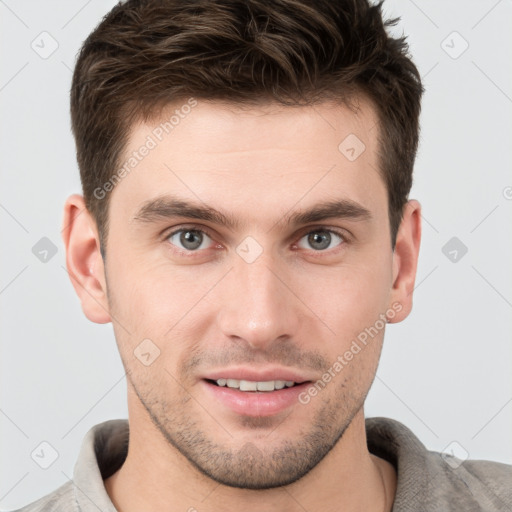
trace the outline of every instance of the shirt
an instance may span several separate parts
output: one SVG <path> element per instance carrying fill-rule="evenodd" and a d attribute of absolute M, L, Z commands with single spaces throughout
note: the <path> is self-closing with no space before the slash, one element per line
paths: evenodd
<path fill-rule="evenodd" d="M 512 511 L 512 465 L 482 460 L 461 460 L 451 455 L 427 450 L 417 437 L 403 424 L 392 419 L 378 417 L 366 419 L 367 440 L 369 451 L 393 464 L 397 472 L 397 487 L 392 512 L 445 512 L 450 511 L 479 512 Z M 73 479 L 46 496 L 18 510 L 19 512 L 117 512 L 105 489 L 103 481 L 117 471 L 122 465 L 127 455 L 129 432 L 128 420 L 119 419 L 102 422 L 90 429 L 84 438 L 73 473 Z"/>

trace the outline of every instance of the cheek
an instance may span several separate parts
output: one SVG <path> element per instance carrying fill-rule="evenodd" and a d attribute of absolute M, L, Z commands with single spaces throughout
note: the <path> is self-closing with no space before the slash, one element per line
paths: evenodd
<path fill-rule="evenodd" d="M 337 343 L 345 343 L 353 339 L 364 329 L 373 325 L 382 313 L 385 313 L 388 303 L 391 284 L 390 272 L 388 268 L 381 263 L 377 265 L 347 265 L 329 269 L 313 269 L 296 280 L 300 285 L 298 294 L 312 311 L 334 331 L 335 335 L 331 333 Z"/>
<path fill-rule="evenodd" d="M 223 276 L 224 272 L 221 268 L 202 266 L 173 267 L 169 262 L 153 264 L 147 262 L 127 259 L 109 271 L 109 293 L 112 297 L 112 311 L 117 320 L 131 333 L 133 338 L 152 338 L 156 340 L 164 340 L 183 335 L 186 327 L 188 338 L 193 328 L 189 322 L 208 319 L 212 308 L 207 299 L 211 291 Z"/>

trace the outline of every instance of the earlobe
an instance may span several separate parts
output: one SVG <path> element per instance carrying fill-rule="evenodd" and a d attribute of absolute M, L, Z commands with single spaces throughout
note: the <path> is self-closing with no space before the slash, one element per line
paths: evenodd
<path fill-rule="evenodd" d="M 103 262 L 100 251 L 99 239 L 95 222 L 86 207 L 83 197 L 77 194 L 72 194 L 65 203 L 62 227 L 62 236 L 66 251 L 66 266 L 72 284 L 81 302 L 82 309 L 87 318 L 96 323 L 106 323 L 111 321 L 107 296 L 106 283 Z"/>
<path fill-rule="evenodd" d="M 415 200 L 410 200 L 405 204 L 402 219 L 397 235 L 395 248 L 393 256 L 393 281 L 392 285 L 390 307 L 394 304 L 400 304 L 400 311 L 391 319 L 389 319 L 389 323 L 396 323 L 405 319 L 409 314 L 412 308 L 413 291 L 415 282 L 421 237 L 421 206 L 419 202 Z"/>

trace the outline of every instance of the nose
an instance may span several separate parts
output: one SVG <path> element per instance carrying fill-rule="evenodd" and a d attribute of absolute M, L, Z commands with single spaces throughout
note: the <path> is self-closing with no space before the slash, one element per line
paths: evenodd
<path fill-rule="evenodd" d="M 249 263 L 235 255 L 233 269 L 223 287 L 222 304 L 217 318 L 219 327 L 225 336 L 240 342 L 241 340 L 255 350 L 269 350 L 272 344 L 279 339 L 295 338 L 300 328 L 301 317 L 300 312 L 301 303 L 290 288 L 290 272 L 275 264 L 270 256 L 263 253 L 254 261 Z"/>

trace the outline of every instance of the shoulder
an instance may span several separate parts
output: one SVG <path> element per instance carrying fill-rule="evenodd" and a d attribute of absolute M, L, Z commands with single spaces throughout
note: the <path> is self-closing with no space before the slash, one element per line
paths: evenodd
<path fill-rule="evenodd" d="M 512 510 L 512 466 L 492 461 L 467 459 L 463 460 L 445 453 L 430 451 L 426 457 L 426 465 L 429 482 L 428 486 L 432 496 L 436 497 L 437 503 L 450 504 L 454 509 L 461 504 L 469 511 L 477 511 L 496 512 L 506 510 Z"/>
<path fill-rule="evenodd" d="M 495 512 L 512 509 L 512 466 L 492 461 L 467 459 L 462 460 L 450 454 L 428 450 L 409 428 L 397 421 L 386 418 L 367 418 L 366 423 L 367 437 L 369 450 L 376 455 L 387 460 L 393 464 L 397 472 L 397 492 L 393 510 L 397 511 L 417 509 L 422 510 L 455 510 Z"/>
<path fill-rule="evenodd" d="M 493 503 L 500 506 L 499 510 L 512 510 L 512 465 L 505 464 L 492 461 L 482 460 L 468 460 L 461 462 L 459 468 L 452 471 L 458 479 L 464 482 L 468 489 L 474 496 L 479 497 L 482 504 Z"/>
<path fill-rule="evenodd" d="M 64 484 L 49 494 L 13 512 L 78 512 L 78 509 L 75 496 L 75 487 L 71 481 Z"/>
<path fill-rule="evenodd" d="M 92 427 L 86 434 L 83 440 L 73 473 L 73 479 L 67 482 L 52 492 L 14 512 L 87 512 L 92 511 L 115 512 L 115 509 L 104 487 L 104 480 L 119 468 L 125 460 L 127 451 L 129 431 L 128 420 L 109 420 Z"/>

